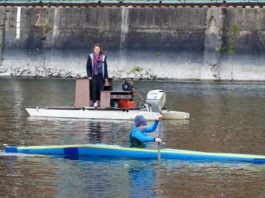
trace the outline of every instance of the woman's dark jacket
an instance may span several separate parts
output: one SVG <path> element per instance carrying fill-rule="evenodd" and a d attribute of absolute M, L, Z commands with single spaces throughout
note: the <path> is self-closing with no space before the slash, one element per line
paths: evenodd
<path fill-rule="evenodd" d="M 87 61 L 86 67 L 87 73 L 87 77 L 93 77 L 93 67 L 92 69 L 93 65 L 93 53 L 89 55 Z M 106 62 L 107 56 L 103 55 L 102 62 L 103 65 L 102 70 L 102 75 L 104 79 L 108 79 L 108 75 L 107 60 Z"/>

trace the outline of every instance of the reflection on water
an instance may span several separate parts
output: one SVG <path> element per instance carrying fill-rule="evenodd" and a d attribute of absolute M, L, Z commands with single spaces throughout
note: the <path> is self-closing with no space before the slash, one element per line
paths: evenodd
<path fill-rule="evenodd" d="M 1 184 L 1 193 L 7 193 L 10 195 L 17 195 L 21 197 L 33 195 L 36 191 L 44 193 L 45 197 L 89 197 L 108 197 L 197 197 L 196 195 L 203 197 L 261 197 L 264 193 L 263 185 L 265 181 L 264 175 L 265 171 L 265 166 L 239 163 L 200 163 L 170 160 L 162 160 L 160 164 L 154 160 L 130 160 L 106 158 L 84 158 L 73 160 L 59 157 L 38 157 L 0 158 L 1 170 L 1 178 L 6 180 L 7 184 Z"/>
<path fill-rule="evenodd" d="M 0 157 L 0 197 L 33 197 L 37 193 L 44 197 L 265 197 L 265 165 L 244 164 L 198 163 L 180 161 L 164 160 L 159 164 L 154 160 L 133 160 L 102 158 L 97 159 L 93 158 L 72 160 L 61 158 L 42 156 L 7 156 L 2 153 Z M 135 83 L 135 87 L 143 96 L 151 89 L 163 89 L 167 94 L 167 100 L 166 105 L 168 109 L 188 112 L 192 115 L 190 120 L 171 121 L 163 120 L 161 128 L 161 132 L 157 131 L 154 135 L 160 135 L 167 145 L 163 147 L 218 152 L 249 153 L 265 154 L 265 83 L 236 83 L 186 82 L 140 81 Z M 25 110 L 25 106 L 69 106 L 73 104 L 74 80 L 12 80 L 0 79 L 0 143 L 6 143 L 12 145 L 37 145 L 99 143 L 128 145 L 128 135 L 132 125 L 132 121 L 120 121 L 65 119 L 43 119 L 29 118 Z M 119 90 L 121 82 L 115 80 L 114 88 Z M 155 143 L 149 146 L 156 148 Z"/>

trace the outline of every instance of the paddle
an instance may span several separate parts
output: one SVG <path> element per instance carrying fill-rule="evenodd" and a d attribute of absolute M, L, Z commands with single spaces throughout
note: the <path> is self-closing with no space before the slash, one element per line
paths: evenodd
<path fill-rule="evenodd" d="M 162 161 L 161 160 L 160 147 L 160 142 L 158 142 L 157 147 L 158 158 L 158 162 Z M 159 130 L 158 137 L 160 137 L 161 130 L 162 126 L 161 127 L 162 123 L 162 120 L 160 120 L 159 126 Z"/>
<path fill-rule="evenodd" d="M 160 147 L 160 143 L 159 141 L 157 146 L 158 146 L 157 150 L 158 148 L 157 154 L 158 152 L 158 162 L 162 161 L 161 160 Z"/>

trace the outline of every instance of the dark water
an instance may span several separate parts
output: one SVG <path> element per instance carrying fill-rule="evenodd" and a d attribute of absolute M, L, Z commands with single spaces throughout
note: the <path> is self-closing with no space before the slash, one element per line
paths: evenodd
<path fill-rule="evenodd" d="M 0 197 L 125 197 L 265 197 L 265 165 L 244 164 L 236 163 L 198 163 L 169 160 L 163 160 L 160 165 L 154 160 L 126 160 L 103 158 L 68 159 L 55 157 L 39 156 L 10 156 L 0 152 Z M 150 89 L 163 89 L 167 94 L 167 105 L 168 109 L 190 112 L 192 118 L 188 121 L 163 121 L 161 135 L 166 143 L 165 147 L 206 151 L 265 154 L 265 83 L 238 83 L 188 82 L 140 81 L 135 83 L 135 87 L 144 95 Z M 128 133 L 131 127 L 132 122 L 53 119 L 37 119 L 29 118 L 25 110 L 25 106 L 41 106 L 52 105 L 68 106 L 73 104 L 74 94 L 74 80 L 16 80 L 0 79 L 0 143 L 6 143 L 12 145 L 32 145 L 98 143 L 126 145 Z M 119 89 L 121 82 L 116 81 L 114 85 L 115 89 Z"/>

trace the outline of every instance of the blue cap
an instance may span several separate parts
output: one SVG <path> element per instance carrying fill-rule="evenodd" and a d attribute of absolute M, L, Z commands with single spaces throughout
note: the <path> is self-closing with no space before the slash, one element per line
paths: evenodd
<path fill-rule="evenodd" d="M 146 118 L 145 120 L 144 116 L 140 115 L 137 115 L 134 120 L 134 122 L 136 127 L 142 126 L 146 126 L 147 125 Z"/>

